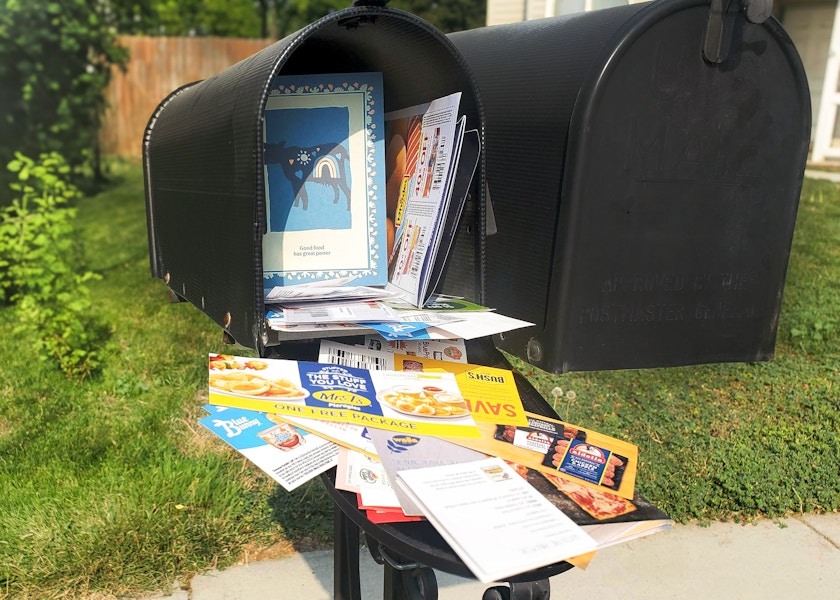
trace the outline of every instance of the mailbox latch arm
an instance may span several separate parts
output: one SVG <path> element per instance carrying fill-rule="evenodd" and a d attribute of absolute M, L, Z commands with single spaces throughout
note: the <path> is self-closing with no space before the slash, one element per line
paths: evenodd
<path fill-rule="evenodd" d="M 711 0 L 704 36 L 702 52 L 705 60 L 710 63 L 719 64 L 724 62 L 729 56 L 732 49 L 732 43 L 738 28 L 737 19 L 741 18 L 739 13 L 744 12 L 747 20 L 752 23 L 761 24 L 771 16 L 773 0 Z"/>

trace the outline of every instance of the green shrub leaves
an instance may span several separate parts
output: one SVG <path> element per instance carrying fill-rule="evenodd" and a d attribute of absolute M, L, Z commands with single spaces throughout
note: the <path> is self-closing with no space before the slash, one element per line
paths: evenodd
<path fill-rule="evenodd" d="M 40 155 L 38 162 L 18 153 L 8 166 L 9 171 L 17 174 L 17 182 L 10 185 L 14 195 L 12 205 L 0 209 L 0 302 L 17 305 L 19 317 L 14 333 L 30 331 L 36 334 L 36 347 L 42 358 L 54 360 L 68 377 L 86 377 L 96 370 L 99 360 L 96 348 L 103 335 L 103 328 L 96 323 L 86 283 L 97 276 L 90 272 L 80 272 L 81 257 L 74 235 L 72 221 L 76 211 L 68 204 L 80 195 L 79 191 L 64 179 L 70 170 L 61 156 L 54 153 Z"/>

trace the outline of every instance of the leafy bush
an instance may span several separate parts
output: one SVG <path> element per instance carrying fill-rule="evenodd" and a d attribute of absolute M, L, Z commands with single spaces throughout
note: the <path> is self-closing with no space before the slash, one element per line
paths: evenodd
<path fill-rule="evenodd" d="M 58 151 L 73 168 L 99 171 L 97 138 L 100 121 L 106 105 L 103 91 L 110 81 L 112 65 L 123 65 L 127 59 L 127 50 L 116 45 L 115 17 L 108 2 L 91 2 L 87 0 L 0 0 L 0 134 L 0 164 L 9 163 L 14 148 L 31 157 L 41 152 Z M 7 175 L 0 170 L 0 206 L 7 203 Z"/>
<path fill-rule="evenodd" d="M 20 319 L 15 328 L 16 333 L 31 331 L 36 333 L 36 347 L 42 356 L 53 358 L 67 375 L 85 377 L 95 370 L 99 361 L 95 347 L 104 333 L 92 315 L 89 293 L 85 283 L 96 276 L 90 272 L 78 273 L 77 268 L 81 257 L 74 235 L 72 221 L 76 210 L 67 204 L 80 195 L 78 189 L 65 180 L 70 169 L 61 156 L 54 153 L 42 155 L 37 162 L 17 152 L 16 157 L 8 166 L 9 171 L 17 175 L 18 181 L 9 187 L 17 194 L 11 205 L 0 210 L 0 300 L 18 305 Z"/>

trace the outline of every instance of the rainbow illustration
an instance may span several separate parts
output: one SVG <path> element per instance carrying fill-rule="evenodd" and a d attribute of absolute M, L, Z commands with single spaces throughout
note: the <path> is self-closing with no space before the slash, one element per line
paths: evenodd
<path fill-rule="evenodd" d="M 328 179 L 333 180 L 338 179 L 340 171 L 338 162 L 335 156 L 328 154 L 319 158 L 316 162 L 313 168 L 314 179 Z"/>

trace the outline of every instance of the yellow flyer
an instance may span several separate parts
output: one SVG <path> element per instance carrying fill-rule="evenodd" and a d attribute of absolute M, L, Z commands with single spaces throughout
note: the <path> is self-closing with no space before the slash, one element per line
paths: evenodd
<path fill-rule="evenodd" d="M 528 422 L 515 382 L 513 372 L 508 370 L 458 362 L 432 359 L 403 353 L 352 346 L 329 340 L 321 340 L 319 361 L 323 363 L 340 364 L 347 366 L 365 366 L 372 370 L 382 369 L 421 373 L 452 373 L 475 421 L 499 424 L 527 426 Z"/>
<path fill-rule="evenodd" d="M 447 372 L 417 372 L 375 371 L 338 365 L 275 359 L 257 359 L 211 354 L 209 358 L 209 400 L 211 404 L 246 409 L 287 416 L 327 420 L 422 435 L 478 437 L 478 429 L 454 375 Z"/>
<path fill-rule="evenodd" d="M 463 394 L 473 418 L 477 421 L 498 424 L 528 426 L 528 421 L 514 380 L 513 371 L 477 365 L 430 359 L 406 355 L 394 354 L 394 369 L 411 372 L 449 372 L 454 374 L 459 388 Z"/>

